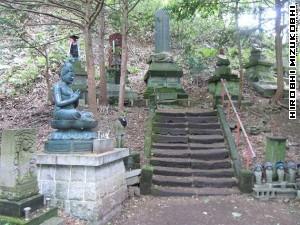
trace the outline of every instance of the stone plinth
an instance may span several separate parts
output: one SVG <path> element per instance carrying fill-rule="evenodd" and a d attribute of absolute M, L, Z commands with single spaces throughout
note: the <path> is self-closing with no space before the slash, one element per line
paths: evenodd
<path fill-rule="evenodd" d="M 121 211 L 121 203 L 127 198 L 127 191 L 125 169 L 123 159 L 129 155 L 128 149 L 116 149 L 112 151 L 99 154 L 51 154 L 41 153 L 37 154 L 38 177 L 40 192 L 53 200 L 52 203 L 57 205 L 70 215 L 83 219 L 88 220 L 93 224 L 104 224 Z"/>

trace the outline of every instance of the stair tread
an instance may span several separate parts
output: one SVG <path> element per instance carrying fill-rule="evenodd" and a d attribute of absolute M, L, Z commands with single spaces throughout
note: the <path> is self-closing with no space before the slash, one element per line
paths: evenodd
<path fill-rule="evenodd" d="M 212 139 L 224 139 L 223 135 L 213 134 L 210 134 L 206 135 L 189 135 L 189 138 L 192 139 L 205 139 L 203 140 Z"/>
<path fill-rule="evenodd" d="M 152 152 L 154 156 L 158 157 L 167 156 L 169 155 L 171 159 L 173 157 L 183 155 L 181 156 L 191 157 L 196 155 L 200 157 L 201 156 L 215 155 L 217 154 L 228 153 L 230 152 L 226 149 L 224 148 L 220 148 L 218 149 L 206 149 L 198 150 L 180 149 L 176 150 L 170 149 L 152 149 Z"/>
<path fill-rule="evenodd" d="M 156 157 L 152 157 L 151 160 L 156 160 L 168 162 L 190 162 L 194 163 L 201 162 L 211 164 L 209 163 L 220 162 L 229 162 L 232 160 L 227 159 L 223 159 L 207 160 L 196 159 L 186 158 L 172 158 L 168 157 L 164 158 Z"/>
<path fill-rule="evenodd" d="M 156 142 L 152 143 L 152 147 L 154 148 L 165 147 L 170 147 L 170 149 L 173 149 L 174 147 L 179 148 L 187 148 L 188 146 L 188 144 L 184 143 L 178 143 L 174 144 L 170 143 L 154 143 Z"/>
<path fill-rule="evenodd" d="M 153 176 L 153 180 L 167 181 L 186 182 L 195 182 L 193 181 L 199 182 L 197 181 L 206 182 L 211 182 L 216 183 L 229 182 L 236 181 L 236 179 L 232 177 L 210 177 L 192 176 L 194 177 L 189 176 L 183 177 L 185 176 L 167 176 L 154 174 Z"/>
<path fill-rule="evenodd" d="M 176 172 L 176 171 L 181 172 L 189 172 L 193 173 L 200 172 L 215 173 L 227 171 L 228 172 L 232 172 L 234 171 L 233 168 L 221 169 L 212 169 L 208 170 L 202 169 L 184 168 L 168 167 L 159 166 L 155 166 L 153 167 L 154 171 L 157 170 L 167 171 Z"/>
<path fill-rule="evenodd" d="M 225 195 L 229 195 L 240 194 L 239 190 L 235 187 L 231 188 L 217 188 L 209 187 L 205 188 L 185 187 L 178 187 L 164 186 L 160 186 L 154 185 L 153 189 L 154 189 L 156 193 L 155 194 L 162 196 L 214 196 L 221 195 L 221 196 Z"/>
<path fill-rule="evenodd" d="M 224 142 L 219 142 L 217 143 L 206 144 L 196 143 L 190 143 L 189 145 L 191 149 L 211 149 L 220 148 L 224 148 L 226 147 Z"/>

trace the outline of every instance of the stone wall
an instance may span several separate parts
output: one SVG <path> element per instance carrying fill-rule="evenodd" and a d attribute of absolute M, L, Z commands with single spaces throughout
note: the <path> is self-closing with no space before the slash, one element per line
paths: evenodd
<path fill-rule="evenodd" d="M 100 154 L 69 155 L 55 154 L 48 154 L 42 153 L 37 155 L 38 173 L 38 178 L 40 191 L 46 197 L 50 197 L 52 203 L 63 209 L 67 213 L 71 215 L 83 219 L 88 220 L 93 224 L 104 224 L 121 211 L 121 203 L 127 198 L 127 189 L 124 163 L 123 158 L 129 155 L 128 149 L 120 149 Z"/>

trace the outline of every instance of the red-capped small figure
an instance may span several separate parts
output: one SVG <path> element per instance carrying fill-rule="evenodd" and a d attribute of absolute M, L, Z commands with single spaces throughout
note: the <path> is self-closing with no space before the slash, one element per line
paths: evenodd
<path fill-rule="evenodd" d="M 80 59 L 79 58 L 79 45 L 77 39 L 78 41 L 79 37 L 75 35 L 71 35 L 70 38 L 70 48 L 69 52 L 70 56 L 71 57 L 76 60 Z"/>

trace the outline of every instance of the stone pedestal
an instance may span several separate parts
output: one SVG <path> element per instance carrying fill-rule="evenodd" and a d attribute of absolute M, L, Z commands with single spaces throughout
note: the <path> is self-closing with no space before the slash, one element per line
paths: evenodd
<path fill-rule="evenodd" d="M 52 203 L 57 205 L 70 215 L 83 219 L 88 220 L 93 224 L 104 224 L 121 211 L 121 203 L 127 198 L 127 191 L 125 169 L 123 159 L 129 155 L 128 149 L 116 149 L 112 151 L 100 154 L 53 154 L 41 153 L 37 154 L 38 177 L 40 192 L 53 200 Z"/>
<path fill-rule="evenodd" d="M 97 137 L 97 133 L 93 131 L 85 130 L 57 130 L 49 134 L 48 140 L 45 144 L 45 151 L 51 153 L 72 153 L 85 152 L 89 152 L 91 153 L 93 149 L 93 141 Z M 76 123 L 76 121 L 73 122 Z"/>

